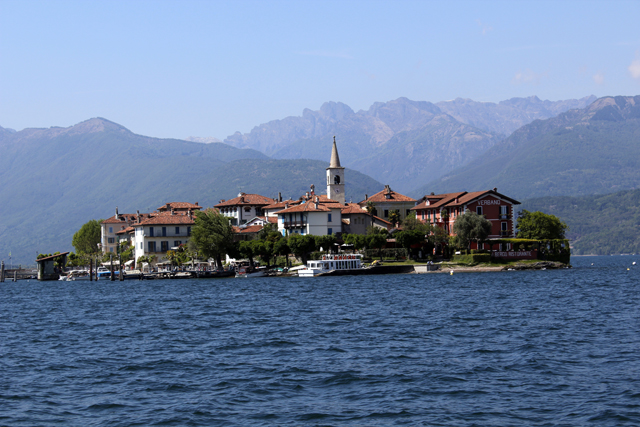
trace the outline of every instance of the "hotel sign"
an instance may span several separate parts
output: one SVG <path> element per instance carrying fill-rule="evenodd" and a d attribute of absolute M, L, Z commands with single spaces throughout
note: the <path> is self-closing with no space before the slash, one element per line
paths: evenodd
<path fill-rule="evenodd" d="M 491 253 L 491 257 L 498 258 L 521 259 L 537 259 L 537 251 L 495 251 Z"/>
<path fill-rule="evenodd" d="M 489 199 L 488 200 L 484 199 L 483 200 L 479 200 L 478 203 L 480 205 L 499 205 L 501 204 L 501 200 L 497 200 Z"/>

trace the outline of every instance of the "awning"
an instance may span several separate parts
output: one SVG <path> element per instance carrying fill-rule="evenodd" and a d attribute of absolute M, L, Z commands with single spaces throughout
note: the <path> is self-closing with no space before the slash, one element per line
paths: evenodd
<path fill-rule="evenodd" d="M 124 263 L 126 264 L 124 265 L 128 266 L 134 263 L 134 260 L 130 260 Z"/>

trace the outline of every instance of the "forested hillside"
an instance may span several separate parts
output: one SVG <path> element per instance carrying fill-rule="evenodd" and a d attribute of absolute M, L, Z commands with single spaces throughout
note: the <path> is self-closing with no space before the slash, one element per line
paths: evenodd
<path fill-rule="evenodd" d="M 600 255 L 634 253 L 640 253 L 640 190 L 630 190 L 606 195 L 578 197 L 548 197 L 526 200 L 519 209 L 525 209 L 529 211 L 540 211 L 557 216 L 569 226 L 567 236 L 571 241 L 573 254 L 596 254 Z"/>

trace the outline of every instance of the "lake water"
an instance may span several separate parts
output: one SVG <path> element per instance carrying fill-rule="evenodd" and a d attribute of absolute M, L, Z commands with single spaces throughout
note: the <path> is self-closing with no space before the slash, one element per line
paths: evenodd
<path fill-rule="evenodd" d="M 239 426 L 305 425 L 320 426 L 521 426 L 640 426 L 640 265 L 639 256 L 573 257 L 573 269 L 537 271 L 312 278 L 209 279 L 169 281 L 85 282 L 7 282 L 0 284 L 0 426 L 73 425 L 82 426 Z"/>

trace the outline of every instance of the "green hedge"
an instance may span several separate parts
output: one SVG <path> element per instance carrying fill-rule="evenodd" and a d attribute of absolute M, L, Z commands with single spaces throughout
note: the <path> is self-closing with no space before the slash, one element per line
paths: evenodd
<path fill-rule="evenodd" d="M 476 253 L 478 254 L 460 255 L 455 255 L 452 257 L 452 261 L 457 263 L 466 264 L 491 263 L 491 255 L 488 253 Z"/>

